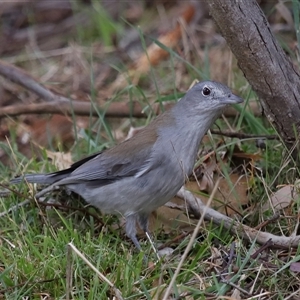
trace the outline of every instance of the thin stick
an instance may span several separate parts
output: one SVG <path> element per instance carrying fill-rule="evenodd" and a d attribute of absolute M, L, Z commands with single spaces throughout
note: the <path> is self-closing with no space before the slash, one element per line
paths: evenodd
<path fill-rule="evenodd" d="M 212 134 L 216 134 L 228 137 L 243 139 L 247 138 L 260 139 L 274 140 L 278 140 L 280 139 L 279 135 L 273 134 L 275 135 L 262 135 L 248 134 L 236 132 L 231 132 L 225 131 L 227 132 L 216 130 L 210 130 Z"/>
<path fill-rule="evenodd" d="M 55 98 L 50 102 L 32 104 L 19 104 L 2 107 L 0 113 L 0 118 L 31 114 L 52 114 L 67 115 L 71 116 L 75 114 L 79 116 L 91 116 L 99 117 L 99 112 L 104 113 L 106 117 L 119 118 L 126 118 L 130 117 L 139 118 L 145 118 L 149 115 L 143 112 L 143 107 L 139 102 L 135 101 L 130 103 L 118 102 L 114 102 L 107 105 L 101 105 L 97 104 L 100 100 L 93 104 L 89 102 L 72 100 L 73 99 L 66 100 L 67 98 L 60 100 Z M 248 135 L 244 134 L 241 138 L 260 138 L 275 139 L 275 136 L 271 135 L 270 137 L 267 135 L 262 136 L 258 135 Z M 219 131 L 215 131 L 211 130 L 212 133 L 239 138 L 239 135 L 235 133 L 223 133 Z M 233 117 L 237 113 L 230 108 L 223 113 L 227 117 Z M 161 113 L 160 106 L 156 103 L 152 105 L 151 109 L 156 114 Z M 170 103 L 163 104 L 165 111 L 174 105 Z"/>
<path fill-rule="evenodd" d="M 156 247 L 149 233 L 147 232 L 145 232 L 147 238 L 150 243 L 151 246 L 153 250 L 156 255 L 158 260 L 160 260 L 160 257 L 157 249 L 156 248 Z"/>
<path fill-rule="evenodd" d="M 178 265 L 169 285 L 165 294 L 163 300 L 167 300 L 178 275 L 185 260 L 194 242 L 199 231 L 201 225 L 204 219 L 205 214 L 206 212 L 206 208 L 210 205 L 213 198 L 217 190 L 219 185 L 220 179 L 218 179 L 211 194 L 204 210 L 196 226 L 189 242 L 186 248 Z"/>
<path fill-rule="evenodd" d="M 47 101 L 53 101 L 55 97 L 55 95 L 49 90 L 39 83 L 25 71 L 13 65 L 7 63 L 3 61 L 0 61 L 0 74 L 4 76 L 14 82 L 32 91 Z"/>
<path fill-rule="evenodd" d="M 97 269 L 91 262 L 87 260 L 87 259 L 72 243 L 68 243 L 68 247 L 69 247 L 89 266 L 97 275 L 113 289 L 117 298 L 118 299 L 123 300 L 123 298 L 119 289 L 116 288 L 114 284 Z"/>
<path fill-rule="evenodd" d="M 66 277 L 66 300 L 70 300 L 71 290 L 72 292 L 73 274 L 72 269 L 73 261 L 71 253 L 72 255 L 72 249 L 71 247 L 67 247 L 67 258 Z"/>
<path fill-rule="evenodd" d="M 10 106 L 2 107 L 0 113 L 0 118 L 7 117 L 11 117 L 19 115 L 32 114 L 53 114 L 70 115 L 93 116 L 98 117 L 99 112 L 105 112 L 105 117 L 118 117 L 116 118 L 126 117 L 145 118 L 149 115 L 143 112 L 143 106 L 137 101 L 129 103 L 111 103 L 108 105 L 100 106 L 99 103 L 103 103 L 103 100 L 99 99 L 93 103 L 83 101 L 79 101 L 57 94 L 46 87 L 25 71 L 19 68 L 0 60 L 0 75 L 20 85 L 34 93 L 46 101 L 45 103 L 12 105 Z M 254 102 L 249 104 L 251 112 L 255 115 L 261 116 L 257 103 Z M 227 117 L 234 117 L 238 114 L 235 109 L 230 107 L 223 113 Z M 151 110 L 157 114 L 161 113 L 160 104 L 154 103 Z M 171 103 L 166 103 L 164 106 L 164 110 L 169 108 L 174 105 Z"/>

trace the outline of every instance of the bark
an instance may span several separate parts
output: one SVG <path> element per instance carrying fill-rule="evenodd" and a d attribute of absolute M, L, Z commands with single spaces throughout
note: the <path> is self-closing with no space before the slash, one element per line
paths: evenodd
<path fill-rule="evenodd" d="M 283 139 L 289 149 L 299 134 L 300 128 L 300 78 L 298 72 L 273 35 L 267 20 L 264 14 L 255 0 L 206 0 L 210 13 L 214 19 L 220 31 L 237 59 L 240 68 L 253 89 L 257 94 L 261 102 L 264 113 Z"/>

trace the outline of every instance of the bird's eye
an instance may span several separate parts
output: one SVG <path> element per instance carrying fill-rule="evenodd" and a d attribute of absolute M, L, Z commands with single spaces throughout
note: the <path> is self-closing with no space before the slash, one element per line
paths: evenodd
<path fill-rule="evenodd" d="M 206 86 L 205 86 L 202 91 L 202 93 L 205 97 L 206 96 L 210 95 L 211 91 L 211 89 Z"/>

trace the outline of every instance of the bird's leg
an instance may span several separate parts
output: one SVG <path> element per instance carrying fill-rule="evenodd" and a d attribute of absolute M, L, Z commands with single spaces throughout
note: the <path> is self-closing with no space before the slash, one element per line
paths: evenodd
<path fill-rule="evenodd" d="M 137 239 L 136 234 L 136 224 L 137 216 L 135 215 L 131 215 L 127 217 L 126 218 L 126 234 L 132 241 L 138 250 L 141 251 L 141 247 Z"/>
<path fill-rule="evenodd" d="M 145 232 L 146 236 L 150 243 L 152 248 L 154 251 L 158 259 L 160 259 L 157 248 L 154 242 L 153 241 L 152 237 L 149 231 L 148 224 L 149 215 L 147 214 L 139 214 L 138 217 L 138 221 L 139 225 L 144 232 Z"/>

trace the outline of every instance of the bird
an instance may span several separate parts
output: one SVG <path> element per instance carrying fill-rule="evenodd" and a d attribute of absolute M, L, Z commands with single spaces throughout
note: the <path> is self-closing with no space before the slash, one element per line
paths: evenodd
<path fill-rule="evenodd" d="M 244 100 L 234 94 L 228 87 L 220 83 L 212 81 L 203 81 L 195 84 L 173 107 L 159 115 L 150 123 L 129 139 L 99 153 L 95 153 L 72 164 L 69 168 L 56 172 L 40 174 L 26 174 L 12 179 L 10 183 L 15 184 L 25 181 L 29 183 L 45 184 L 50 185 L 37 194 L 37 198 L 49 192 L 55 187 L 65 186 L 68 190 L 80 195 L 89 204 L 97 208 L 104 213 L 124 216 L 126 222 L 125 229 L 126 233 L 138 250 L 142 250 L 136 235 L 136 224 L 149 236 L 148 221 L 149 215 L 156 209 L 168 202 L 179 190 L 191 174 L 197 157 L 197 153 L 202 139 L 208 130 L 228 105 L 240 103 Z"/>

